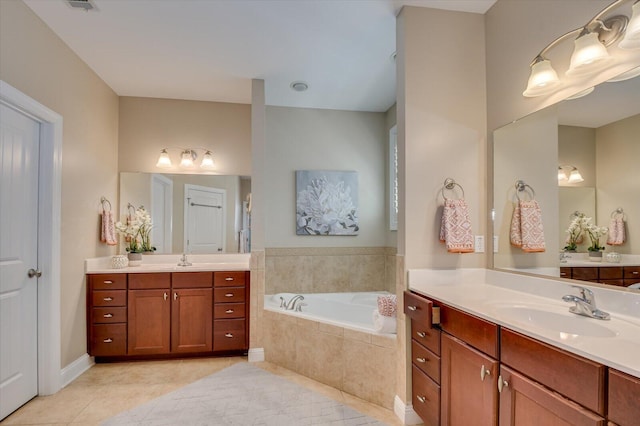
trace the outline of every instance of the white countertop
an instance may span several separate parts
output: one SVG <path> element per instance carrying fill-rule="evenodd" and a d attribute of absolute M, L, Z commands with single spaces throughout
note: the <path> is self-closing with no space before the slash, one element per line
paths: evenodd
<path fill-rule="evenodd" d="M 563 302 L 561 296 L 567 294 L 577 294 L 577 290 L 567 283 L 541 278 L 481 269 L 443 270 L 421 270 L 409 270 L 409 288 L 416 292 L 497 324 L 640 378 L 640 293 L 629 290 L 612 290 L 595 286 L 583 285 L 594 292 L 598 308 L 611 314 L 611 319 L 606 321 L 589 318 L 569 313 L 568 309 L 572 304 Z M 530 322 L 521 314 L 526 309 L 538 309 L 556 321 L 559 326 L 556 331 Z M 589 335 L 566 332 L 572 324 L 585 329 Z"/>
<path fill-rule="evenodd" d="M 193 264 L 190 266 L 177 266 L 182 255 L 165 255 L 159 254 L 143 255 L 142 265 L 115 269 L 111 267 L 111 262 L 112 256 L 87 259 L 85 261 L 85 273 L 89 274 L 106 273 L 140 273 L 163 272 L 187 272 L 210 271 L 241 271 L 250 269 L 250 253 L 245 254 L 207 254 L 187 255 L 187 261 Z"/>
<path fill-rule="evenodd" d="M 587 253 L 566 253 L 567 257 L 564 261 L 560 261 L 559 266 L 562 267 L 607 267 L 640 266 L 640 255 L 634 255 L 622 254 L 620 262 L 607 262 L 607 250 L 603 254 L 602 260 L 598 262 L 590 261 Z"/>

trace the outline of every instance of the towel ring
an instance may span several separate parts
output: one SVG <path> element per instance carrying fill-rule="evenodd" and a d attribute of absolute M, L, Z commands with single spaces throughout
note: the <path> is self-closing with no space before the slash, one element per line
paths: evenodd
<path fill-rule="evenodd" d="M 617 215 L 621 215 L 624 221 L 624 219 L 625 215 L 623 210 L 624 209 L 620 207 L 611 212 L 611 218 L 615 218 Z"/>
<path fill-rule="evenodd" d="M 106 197 L 102 196 L 100 202 L 101 200 L 102 209 L 105 211 L 111 211 L 111 204 L 109 200 Z M 108 209 L 107 207 L 108 205 Z"/>
<path fill-rule="evenodd" d="M 515 183 L 516 192 L 516 196 L 519 201 L 522 201 L 519 194 L 521 192 L 525 192 L 528 188 L 531 194 L 531 197 L 532 201 L 536 197 L 534 189 L 529 185 L 527 184 L 522 180 L 517 180 Z"/>
<path fill-rule="evenodd" d="M 464 188 L 453 179 L 451 178 L 446 178 L 444 182 L 441 192 L 444 200 L 445 200 L 449 199 L 445 196 L 445 189 L 450 190 L 454 190 L 456 186 L 459 187 L 462 193 L 462 197 L 459 199 L 464 199 L 465 197 Z"/>

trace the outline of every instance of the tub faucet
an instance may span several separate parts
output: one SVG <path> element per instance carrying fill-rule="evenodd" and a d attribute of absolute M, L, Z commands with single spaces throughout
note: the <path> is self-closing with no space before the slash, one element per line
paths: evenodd
<path fill-rule="evenodd" d="M 192 266 L 192 262 L 188 262 L 187 257 L 185 253 L 183 253 L 177 265 L 186 267 L 187 266 Z"/>
<path fill-rule="evenodd" d="M 300 301 L 304 300 L 304 296 L 297 294 L 299 295 L 297 295 L 293 297 L 287 302 L 281 297 L 281 302 L 280 307 L 285 309 L 286 310 L 294 310 L 298 301 Z"/>
<path fill-rule="evenodd" d="M 568 310 L 572 313 L 602 320 L 610 320 L 610 314 L 601 310 L 597 309 L 594 295 L 592 291 L 586 288 L 579 286 L 571 286 L 578 289 L 580 293 L 580 296 L 572 295 L 566 295 L 562 297 L 562 300 L 566 302 L 573 302 L 576 304 Z"/>

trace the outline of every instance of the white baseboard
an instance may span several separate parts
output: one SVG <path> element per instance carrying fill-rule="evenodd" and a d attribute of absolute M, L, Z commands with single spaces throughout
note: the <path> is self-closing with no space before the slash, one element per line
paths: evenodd
<path fill-rule="evenodd" d="M 65 387 L 90 368 L 95 364 L 94 358 L 88 355 L 89 354 L 84 354 L 71 363 L 66 366 L 60 371 L 62 387 L 63 389 Z"/>
<path fill-rule="evenodd" d="M 248 350 L 248 362 L 263 362 L 265 359 L 264 348 L 253 348 Z"/>
<path fill-rule="evenodd" d="M 394 399 L 394 412 L 404 425 L 415 425 L 423 423 L 423 421 L 417 414 L 414 410 L 411 404 L 405 404 L 400 397 L 396 395 Z"/>

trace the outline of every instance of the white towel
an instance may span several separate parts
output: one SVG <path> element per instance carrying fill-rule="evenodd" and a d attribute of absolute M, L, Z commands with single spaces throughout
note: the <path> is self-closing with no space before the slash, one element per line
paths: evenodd
<path fill-rule="evenodd" d="M 396 318 L 387 316 L 381 315 L 376 308 L 373 312 L 373 320 L 374 330 L 379 333 L 384 333 L 388 334 L 391 333 L 396 334 Z"/>

